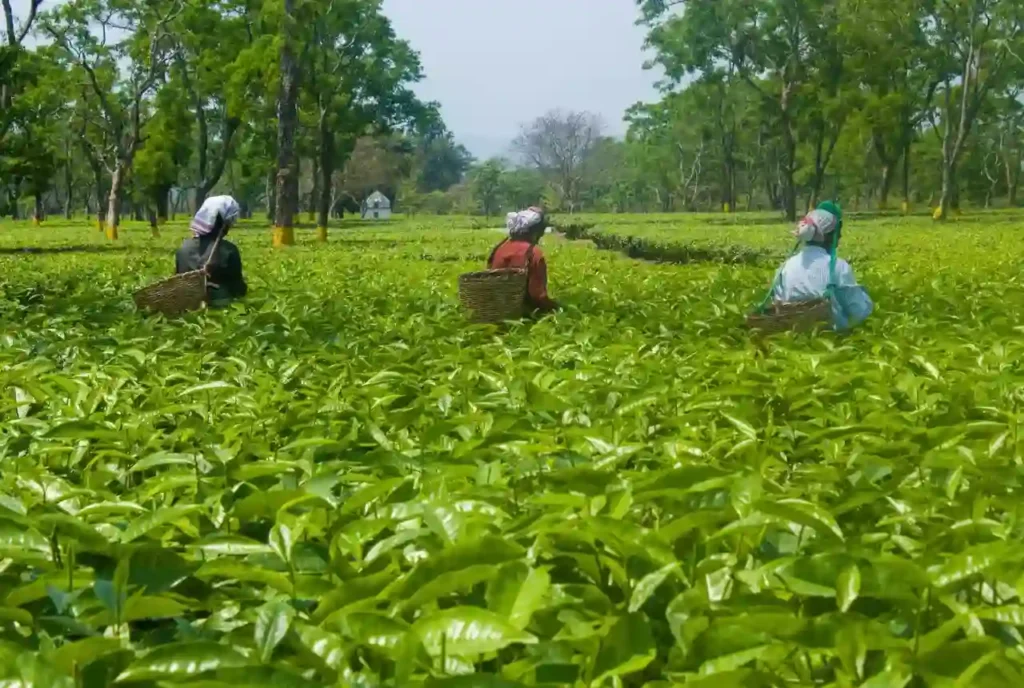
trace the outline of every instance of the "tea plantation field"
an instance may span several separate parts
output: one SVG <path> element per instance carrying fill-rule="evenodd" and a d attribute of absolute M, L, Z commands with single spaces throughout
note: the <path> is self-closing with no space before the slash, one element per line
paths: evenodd
<path fill-rule="evenodd" d="M 110 243 L 86 223 L 0 224 L 0 682 L 3 688 L 425 686 L 447 687 L 1024 686 L 1024 439 L 1019 430 L 1024 414 L 1024 217 L 992 213 L 937 227 L 923 218 L 849 220 L 841 249 L 876 302 L 876 313 L 854 334 L 755 339 L 739 325 L 791 245 L 787 227 L 765 218 L 678 216 L 586 217 L 576 221 L 582 241 L 546 238 L 552 294 L 566 306 L 558 315 L 503 330 L 466 325 L 455 299 L 457 275 L 480 266 L 501 235 L 473 220 L 417 218 L 372 228 L 349 221 L 322 246 L 305 230 L 292 250 L 273 250 L 265 226 L 236 228 L 251 296 L 231 308 L 168 321 L 135 313 L 131 292 L 169 272 L 186 224 L 169 224 L 156 239 L 140 224 Z"/>

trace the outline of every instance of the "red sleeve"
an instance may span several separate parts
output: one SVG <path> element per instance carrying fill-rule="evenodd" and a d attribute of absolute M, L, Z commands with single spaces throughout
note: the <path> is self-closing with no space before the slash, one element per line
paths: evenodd
<path fill-rule="evenodd" d="M 539 248 L 534 248 L 530 268 L 528 291 L 530 299 L 535 306 L 542 310 L 550 310 L 556 307 L 554 302 L 549 298 L 547 290 L 547 271 L 546 260 Z"/>

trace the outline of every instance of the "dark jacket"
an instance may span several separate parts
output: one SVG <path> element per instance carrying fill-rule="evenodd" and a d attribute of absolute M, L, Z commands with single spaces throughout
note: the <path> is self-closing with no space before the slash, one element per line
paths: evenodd
<path fill-rule="evenodd" d="M 232 242 L 222 239 L 209 266 L 209 278 L 208 297 L 210 301 L 218 301 L 226 299 L 244 297 L 247 293 L 247 285 L 243 277 L 242 266 L 239 250 Z M 205 263 L 214 244 L 214 236 L 186 239 L 176 254 L 176 273 L 180 274 L 201 269 Z"/>

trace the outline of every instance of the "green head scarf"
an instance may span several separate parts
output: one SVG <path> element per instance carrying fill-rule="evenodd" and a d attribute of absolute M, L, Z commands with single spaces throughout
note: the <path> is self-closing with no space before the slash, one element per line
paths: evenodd
<path fill-rule="evenodd" d="M 830 213 L 837 218 L 837 224 L 836 231 L 840 233 L 843 223 L 843 213 L 840 205 L 836 202 L 829 200 L 820 203 L 817 207 L 818 210 L 822 210 Z"/>

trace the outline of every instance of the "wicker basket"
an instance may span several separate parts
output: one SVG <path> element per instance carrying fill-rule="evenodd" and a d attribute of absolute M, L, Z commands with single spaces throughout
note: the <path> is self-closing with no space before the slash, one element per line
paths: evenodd
<path fill-rule="evenodd" d="M 146 287 L 133 294 L 135 303 L 140 310 L 148 310 L 161 313 L 167 316 L 176 316 L 191 311 L 201 309 L 207 301 L 207 274 L 205 268 L 177 275 Z"/>
<path fill-rule="evenodd" d="M 478 323 L 497 323 L 521 318 L 524 314 L 527 294 L 528 272 L 522 269 L 499 269 L 464 274 L 459 277 L 459 300 L 472 321 Z"/>
<path fill-rule="evenodd" d="M 746 324 L 749 328 L 765 333 L 775 333 L 785 331 L 807 331 L 828 327 L 831 322 L 832 313 L 830 301 L 826 299 L 817 299 L 809 301 L 785 303 L 774 303 L 767 313 L 754 313 L 747 316 Z"/>
<path fill-rule="evenodd" d="M 218 248 L 224 233 L 222 230 L 217 236 L 201 269 L 179 274 L 144 288 L 134 294 L 134 300 L 138 309 L 158 312 L 168 316 L 176 316 L 191 311 L 203 308 L 208 299 L 207 284 L 210 264 Z"/>

